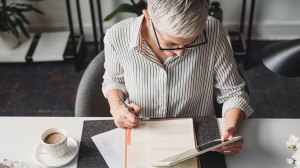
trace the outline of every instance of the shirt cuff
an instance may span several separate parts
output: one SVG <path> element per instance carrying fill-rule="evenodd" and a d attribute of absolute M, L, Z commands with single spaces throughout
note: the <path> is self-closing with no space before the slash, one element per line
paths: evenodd
<path fill-rule="evenodd" d="M 102 90 L 103 94 L 105 98 L 107 98 L 107 94 L 109 91 L 114 89 L 122 91 L 126 96 L 127 97 L 128 97 L 127 95 L 127 91 L 125 85 L 121 83 L 109 83 L 111 84 L 109 84 L 104 85 L 103 83 Z"/>
<path fill-rule="evenodd" d="M 254 110 L 251 107 L 248 101 L 242 98 L 232 98 L 228 100 L 223 103 L 222 111 L 222 115 L 224 118 L 225 113 L 229 110 L 235 108 L 242 109 L 240 110 L 244 111 L 246 118 L 249 118 L 252 114 L 253 112 L 254 114 Z"/>

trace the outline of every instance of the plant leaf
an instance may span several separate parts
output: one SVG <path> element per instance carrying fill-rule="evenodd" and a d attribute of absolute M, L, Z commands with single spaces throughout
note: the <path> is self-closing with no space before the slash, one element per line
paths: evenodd
<path fill-rule="evenodd" d="M 9 29 L 7 30 L 12 33 L 18 38 L 19 38 L 19 34 L 17 28 L 16 27 L 16 23 L 12 20 L 8 17 L 10 16 L 7 16 L 6 19 L 6 23 Z"/>
<path fill-rule="evenodd" d="M 19 27 L 24 35 L 28 38 L 29 38 L 29 34 L 26 29 L 23 23 L 20 19 L 16 18 L 16 23 Z"/>
<path fill-rule="evenodd" d="M 2 23 L 1 21 L 0 28 L 1 26 L 1 31 L 8 31 L 9 29 L 9 25 L 7 23 L 6 19 L 3 19 L 3 21 L 1 17 Z"/>
<path fill-rule="evenodd" d="M 122 12 L 134 13 L 138 15 L 139 13 L 139 11 L 133 6 L 129 4 L 125 3 L 122 4 L 118 7 L 111 13 L 107 16 L 105 17 L 104 21 L 108 21 L 110 20 L 118 14 Z"/>
<path fill-rule="evenodd" d="M 11 4 L 13 8 L 15 8 L 20 11 L 25 12 L 34 11 L 40 14 L 44 14 L 43 12 L 36 8 L 31 5 L 27 4 L 22 4 L 15 3 Z"/>
<path fill-rule="evenodd" d="M 36 12 L 36 13 L 43 14 L 45 14 L 43 12 L 36 8 L 32 6 L 29 6 L 29 9 Z"/>
<path fill-rule="evenodd" d="M 138 11 L 137 15 L 141 15 L 143 12 L 142 11 L 147 8 L 147 3 L 143 0 L 139 0 L 139 2 L 137 3 L 135 3 L 135 0 L 130 0 L 132 4 L 137 10 Z"/>
<path fill-rule="evenodd" d="M 139 14 L 138 15 L 142 12 L 139 8 L 135 2 L 135 0 L 130 0 L 131 3 L 133 7 L 135 7 L 138 12 L 139 10 Z"/>
<path fill-rule="evenodd" d="M 18 6 L 18 4 L 14 3 L 13 3 L 11 4 L 8 6 L 7 5 L 7 10 L 11 11 L 12 10 L 17 10 L 21 12 L 26 12 L 30 11 L 29 7 L 27 6 L 22 6 L 24 5 Z"/>
<path fill-rule="evenodd" d="M 17 37 L 18 39 L 21 32 L 27 37 L 29 37 L 29 34 L 26 29 L 24 25 L 27 24 L 29 25 L 30 23 L 29 21 L 24 14 L 24 12 L 28 12 L 32 11 L 40 14 L 44 13 L 30 4 L 22 3 L 15 3 L 18 1 L 14 1 L 13 3 L 6 4 L 7 0 L 0 0 L 0 21 L 1 19 L 0 26 L 0 31 L 6 31 L 11 33 Z"/>
<path fill-rule="evenodd" d="M 19 11 L 15 11 L 15 16 L 17 17 L 23 22 L 29 25 L 30 25 L 30 23 L 23 14 L 24 13 L 22 13 Z"/>
<path fill-rule="evenodd" d="M 21 20 L 27 24 L 31 24 L 30 23 L 26 18 L 21 11 L 13 7 L 7 7 L 8 11 L 12 12 L 8 15 L 11 17 L 16 18 L 22 19 Z"/>
<path fill-rule="evenodd" d="M 143 10 L 147 8 L 147 4 L 144 0 L 140 0 L 137 4 L 137 5 L 141 11 L 142 14 L 142 10 Z"/>

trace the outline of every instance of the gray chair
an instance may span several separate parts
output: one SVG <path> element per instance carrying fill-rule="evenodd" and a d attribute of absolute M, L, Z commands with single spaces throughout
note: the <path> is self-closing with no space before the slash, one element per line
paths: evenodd
<path fill-rule="evenodd" d="M 88 66 L 85 71 L 81 79 L 77 92 L 76 100 L 75 105 L 75 117 L 92 117 L 97 116 L 106 117 L 111 116 L 110 112 L 109 111 L 109 106 L 107 101 L 108 100 L 104 98 L 101 88 L 102 84 L 104 71 L 104 63 L 105 59 L 104 55 L 104 51 L 102 51 L 96 56 Z"/>

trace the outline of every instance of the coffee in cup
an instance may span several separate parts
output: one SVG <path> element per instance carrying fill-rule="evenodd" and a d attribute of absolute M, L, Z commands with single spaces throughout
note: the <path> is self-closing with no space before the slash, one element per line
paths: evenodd
<path fill-rule="evenodd" d="M 44 140 L 45 143 L 50 144 L 56 144 L 62 141 L 65 137 L 64 135 L 58 132 L 53 132 L 55 133 L 52 133 L 46 136 Z"/>
<path fill-rule="evenodd" d="M 40 145 L 46 149 L 49 155 L 50 155 L 57 158 L 63 156 L 66 152 L 68 147 L 67 146 L 67 134 L 65 130 L 58 128 L 51 128 L 43 132 L 41 139 L 42 141 Z"/>

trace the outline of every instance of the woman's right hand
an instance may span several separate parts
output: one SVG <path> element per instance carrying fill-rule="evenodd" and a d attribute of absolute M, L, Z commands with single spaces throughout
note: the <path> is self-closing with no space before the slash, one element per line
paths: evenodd
<path fill-rule="evenodd" d="M 111 113 L 114 119 L 114 121 L 117 127 L 122 128 L 131 128 L 135 126 L 139 123 L 141 119 L 140 120 L 139 115 L 141 112 L 141 108 L 139 105 L 132 103 L 127 105 L 135 112 L 135 114 L 131 113 L 128 109 L 121 105 L 119 105 L 113 108 L 111 108 Z"/>

